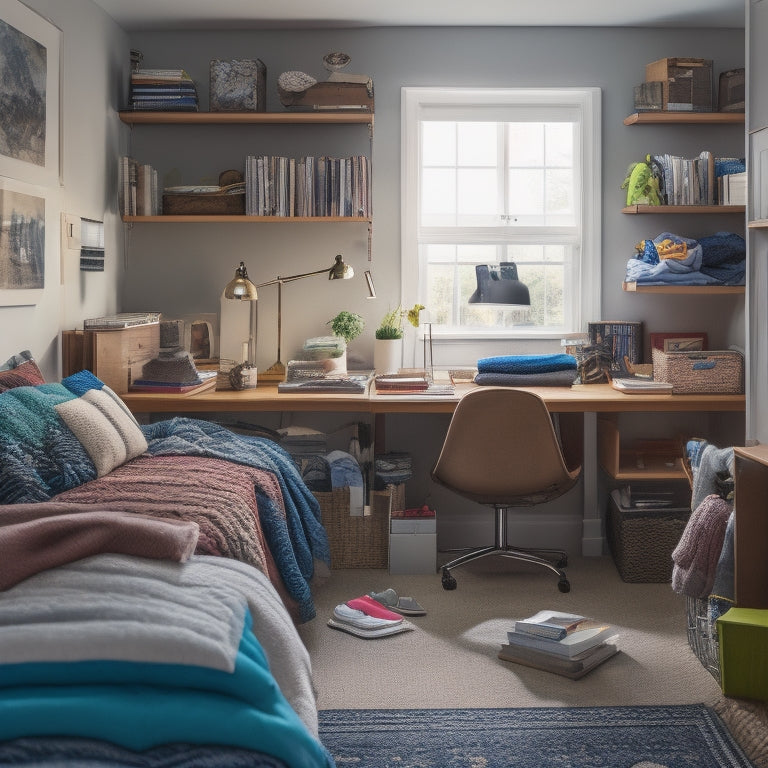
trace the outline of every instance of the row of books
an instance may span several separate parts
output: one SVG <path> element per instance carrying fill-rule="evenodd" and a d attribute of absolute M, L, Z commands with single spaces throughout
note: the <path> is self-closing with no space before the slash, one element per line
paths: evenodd
<path fill-rule="evenodd" d="M 500 659 L 551 672 L 573 679 L 579 679 L 618 652 L 617 644 L 618 633 L 612 625 L 579 615 L 548 610 L 543 610 L 528 618 L 517 621 L 507 635 L 507 643 L 502 644 L 498 655 Z"/>
<path fill-rule="evenodd" d="M 718 179 L 723 175 L 734 170 L 740 172 L 745 170 L 743 160 L 736 158 L 715 158 L 710 151 L 702 151 L 697 157 L 687 158 L 666 154 L 652 156 L 655 172 L 659 179 L 660 192 L 665 205 L 703 205 L 726 204 L 719 193 Z"/>
<path fill-rule="evenodd" d="M 158 215 L 162 214 L 162 199 L 159 184 L 158 172 L 151 165 L 141 163 L 129 156 L 121 156 L 119 163 L 118 179 L 119 183 L 118 192 L 118 204 L 121 215 L 127 216 L 138 215 L 143 216 Z"/>
<path fill-rule="evenodd" d="M 154 110 L 159 111 L 198 111 L 198 96 L 195 83 L 183 69 L 137 69 L 131 73 L 129 93 L 129 109 L 140 111 Z"/>
<path fill-rule="evenodd" d="M 346 157 L 309 156 L 298 158 L 263 155 L 246 157 L 246 214 L 255 216 L 312 217 L 316 216 L 369 217 L 371 213 L 370 186 L 370 165 L 368 157 L 362 155 Z"/>
<path fill-rule="evenodd" d="M 747 205 L 747 172 L 743 171 L 744 172 L 724 174 L 718 178 L 718 199 L 724 205 Z"/>

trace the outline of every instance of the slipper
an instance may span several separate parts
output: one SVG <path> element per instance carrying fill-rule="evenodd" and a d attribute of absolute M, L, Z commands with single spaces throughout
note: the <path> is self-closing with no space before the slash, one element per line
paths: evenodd
<path fill-rule="evenodd" d="M 426 610 L 412 597 L 399 597 L 393 588 L 389 588 L 381 592 L 369 592 L 368 595 L 375 600 L 394 611 L 400 614 L 413 616 L 426 615 Z"/>
<path fill-rule="evenodd" d="M 391 610 L 379 601 L 367 595 L 366 595 L 347 601 L 346 605 L 350 608 L 358 610 L 371 617 L 393 621 L 402 621 L 402 616 Z"/>

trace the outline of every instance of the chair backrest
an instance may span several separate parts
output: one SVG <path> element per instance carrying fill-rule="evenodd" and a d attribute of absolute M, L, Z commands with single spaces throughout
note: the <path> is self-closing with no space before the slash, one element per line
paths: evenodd
<path fill-rule="evenodd" d="M 507 387 L 484 387 L 472 391 L 461 399 L 452 417 L 439 458 L 432 472 L 432 479 L 457 493 L 480 503 L 515 506 L 529 506 L 547 501 L 563 494 L 577 482 L 581 469 L 581 451 L 566 451 L 565 456 L 573 457 L 571 465 L 567 463 L 550 415 L 543 400 L 534 393 Z M 568 440 L 577 440 L 577 434 L 568 430 Z"/>

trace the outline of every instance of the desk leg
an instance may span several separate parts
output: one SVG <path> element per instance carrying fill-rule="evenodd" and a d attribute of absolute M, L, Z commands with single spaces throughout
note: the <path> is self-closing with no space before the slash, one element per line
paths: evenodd
<path fill-rule="evenodd" d="M 597 423 L 597 416 L 595 412 L 584 412 L 584 450 L 582 467 L 583 483 L 583 511 L 582 552 L 583 556 L 602 556 L 603 549 L 602 517 L 598 503 Z"/>

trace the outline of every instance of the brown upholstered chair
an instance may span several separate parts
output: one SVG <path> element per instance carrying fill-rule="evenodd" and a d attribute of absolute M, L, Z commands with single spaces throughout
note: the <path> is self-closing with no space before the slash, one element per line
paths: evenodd
<path fill-rule="evenodd" d="M 442 584 L 445 589 L 456 589 L 456 580 L 451 574 L 452 569 L 479 558 L 495 554 L 548 567 L 559 577 L 558 586 L 561 592 L 569 592 L 570 584 L 562 568 L 567 565 L 567 553 L 559 550 L 525 549 L 512 546 L 507 540 L 507 516 L 509 508 L 534 506 L 561 496 L 577 483 L 581 470 L 583 428 L 581 414 L 559 414 L 557 430 L 543 400 L 536 394 L 510 387 L 480 387 L 464 396 L 453 414 L 440 455 L 432 472 L 432 479 L 467 499 L 493 507 L 495 511 L 495 545 L 470 550 L 442 567 Z"/>

